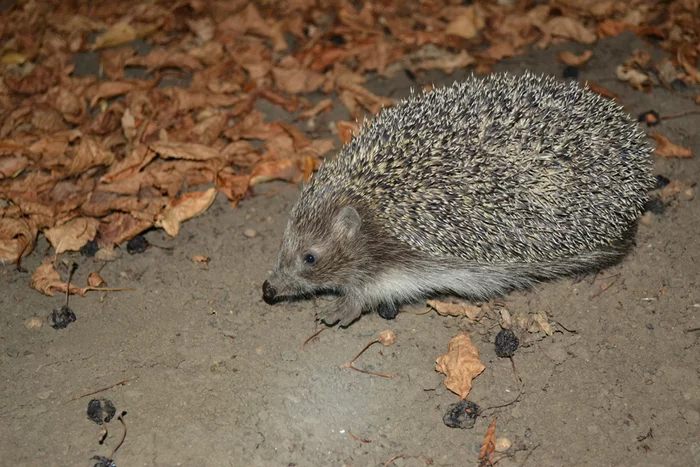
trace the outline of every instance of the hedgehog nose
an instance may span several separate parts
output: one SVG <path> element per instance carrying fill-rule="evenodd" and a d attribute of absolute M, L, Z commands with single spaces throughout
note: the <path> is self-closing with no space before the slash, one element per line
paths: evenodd
<path fill-rule="evenodd" d="M 263 284 L 262 288 L 263 294 L 263 299 L 266 303 L 271 305 L 275 303 L 275 299 L 277 292 L 275 288 L 266 280 Z"/>

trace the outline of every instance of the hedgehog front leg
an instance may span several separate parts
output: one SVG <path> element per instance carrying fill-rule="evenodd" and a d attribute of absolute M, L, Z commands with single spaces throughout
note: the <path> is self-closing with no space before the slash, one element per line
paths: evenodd
<path fill-rule="evenodd" d="M 340 326 L 344 327 L 348 326 L 362 315 L 362 307 L 360 303 L 345 296 L 341 296 L 331 304 L 325 307 L 321 310 L 317 312 L 317 320 L 321 321 L 330 326 L 339 323 Z"/>

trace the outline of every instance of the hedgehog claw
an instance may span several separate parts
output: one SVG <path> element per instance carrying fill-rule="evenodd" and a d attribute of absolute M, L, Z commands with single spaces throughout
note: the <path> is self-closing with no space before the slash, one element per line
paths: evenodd
<path fill-rule="evenodd" d="M 339 299 L 332 305 L 318 312 L 317 313 L 317 320 L 323 322 L 330 327 L 337 323 L 342 327 L 346 327 L 353 323 L 356 319 L 360 317 L 362 311 L 360 307 L 354 306 L 348 301 Z"/>

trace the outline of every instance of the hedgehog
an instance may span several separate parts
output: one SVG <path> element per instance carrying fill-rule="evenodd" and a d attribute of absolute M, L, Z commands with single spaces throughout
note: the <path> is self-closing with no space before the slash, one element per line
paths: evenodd
<path fill-rule="evenodd" d="M 618 263 L 634 245 L 638 221 L 653 184 L 651 148 L 636 121 L 617 104 L 574 82 L 564 83 L 551 76 L 527 72 L 521 75 L 497 73 L 484 77 L 472 76 L 451 85 L 414 93 L 360 126 L 359 131 L 334 157 L 325 161 L 304 187 L 291 212 L 272 273 L 262 286 L 263 300 L 269 304 L 323 296 L 336 297 L 316 314 L 324 324 L 347 327 L 364 313 L 374 311 L 389 319 L 395 317 L 401 306 L 431 297 L 454 296 L 481 302 L 565 276 L 582 276 Z"/>

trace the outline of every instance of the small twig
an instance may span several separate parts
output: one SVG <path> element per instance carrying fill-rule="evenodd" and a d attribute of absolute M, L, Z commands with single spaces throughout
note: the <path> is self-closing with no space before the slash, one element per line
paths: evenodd
<path fill-rule="evenodd" d="M 433 312 L 432 308 L 427 307 L 426 310 L 420 312 L 402 311 L 404 313 L 412 315 L 416 315 L 418 316 L 430 313 L 432 310 Z"/>
<path fill-rule="evenodd" d="M 123 410 L 118 417 L 118 420 L 122 423 L 124 431 L 121 439 L 117 445 L 112 452 L 110 459 L 113 459 L 118 449 L 120 448 L 124 441 L 127 433 L 127 428 L 124 420 L 123 417 L 127 413 Z"/>
<path fill-rule="evenodd" d="M 83 290 L 88 291 L 100 291 L 109 292 L 122 291 L 126 291 L 137 290 L 134 288 L 113 288 L 93 287 L 87 287 Z"/>
<path fill-rule="evenodd" d="M 77 263 L 73 262 L 70 267 L 67 283 L 66 291 L 66 295 L 65 306 L 68 306 L 69 299 L 70 283 L 73 275 L 78 266 Z"/>
<path fill-rule="evenodd" d="M 132 376 L 132 377 L 121 381 L 101 389 L 75 396 L 72 397 L 71 400 L 76 400 L 105 391 L 112 388 L 116 386 L 122 385 L 131 381 L 136 380 L 139 376 Z"/>
<path fill-rule="evenodd" d="M 558 321 L 554 320 L 553 322 L 557 324 L 563 329 L 568 332 L 573 334 L 577 334 L 578 332 L 575 330 L 571 330 L 566 327 L 563 325 Z"/>
<path fill-rule="evenodd" d="M 363 373 L 389 378 L 393 378 L 396 376 L 393 374 L 389 374 L 373 372 L 365 370 L 360 369 L 352 365 L 371 345 L 381 342 L 378 340 L 373 340 L 364 347 L 353 359 L 346 363 L 340 366 L 341 369 L 346 368 L 350 368 L 356 371 Z"/>
<path fill-rule="evenodd" d="M 327 329 L 329 329 L 329 327 L 324 327 L 319 330 L 306 339 L 301 346 L 302 351 L 303 350 L 306 344 L 311 340 Z"/>
<path fill-rule="evenodd" d="M 350 431 L 348 431 L 349 435 L 355 440 L 366 444 L 373 442 L 371 440 L 363 438 L 360 438 L 356 436 Z"/>
<path fill-rule="evenodd" d="M 397 455 L 388 460 L 384 465 L 384 467 L 388 467 L 391 464 L 397 459 L 412 459 L 410 458 L 422 460 L 426 465 L 432 465 L 433 461 L 425 456 L 417 456 L 401 455 Z"/>
<path fill-rule="evenodd" d="M 660 120 L 666 120 L 678 118 L 682 117 L 687 115 L 700 113 L 700 109 L 691 109 L 689 110 L 688 110 L 672 114 L 668 114 L 662 115 L 659 116 Z"/>
<path fill-rule="evenodd" d="M 540 446 L 540 442 L 531 449 L 532 450 L 529 450 L 527 454 L 521 463 L 519 467 L 523 467 L 529 458 L 532 453 Z"/>
<path fill-rule="evenodd" d="M 616 283 L 620 277 L 620 274 L 618 274 L 614 276 L 615 278 L 611 283 L 606 286 L 602 287 L 600 291 L 589 298 L 589 300 L 591 300 L 600 296 Z"/>
<path fill-rule="evenodd" d="M 700 327 L 695 327 L 697 328 L 690 328 L 683 331 L 687 333 L 693 332 L 696 332 L 700 331 Z"/>

